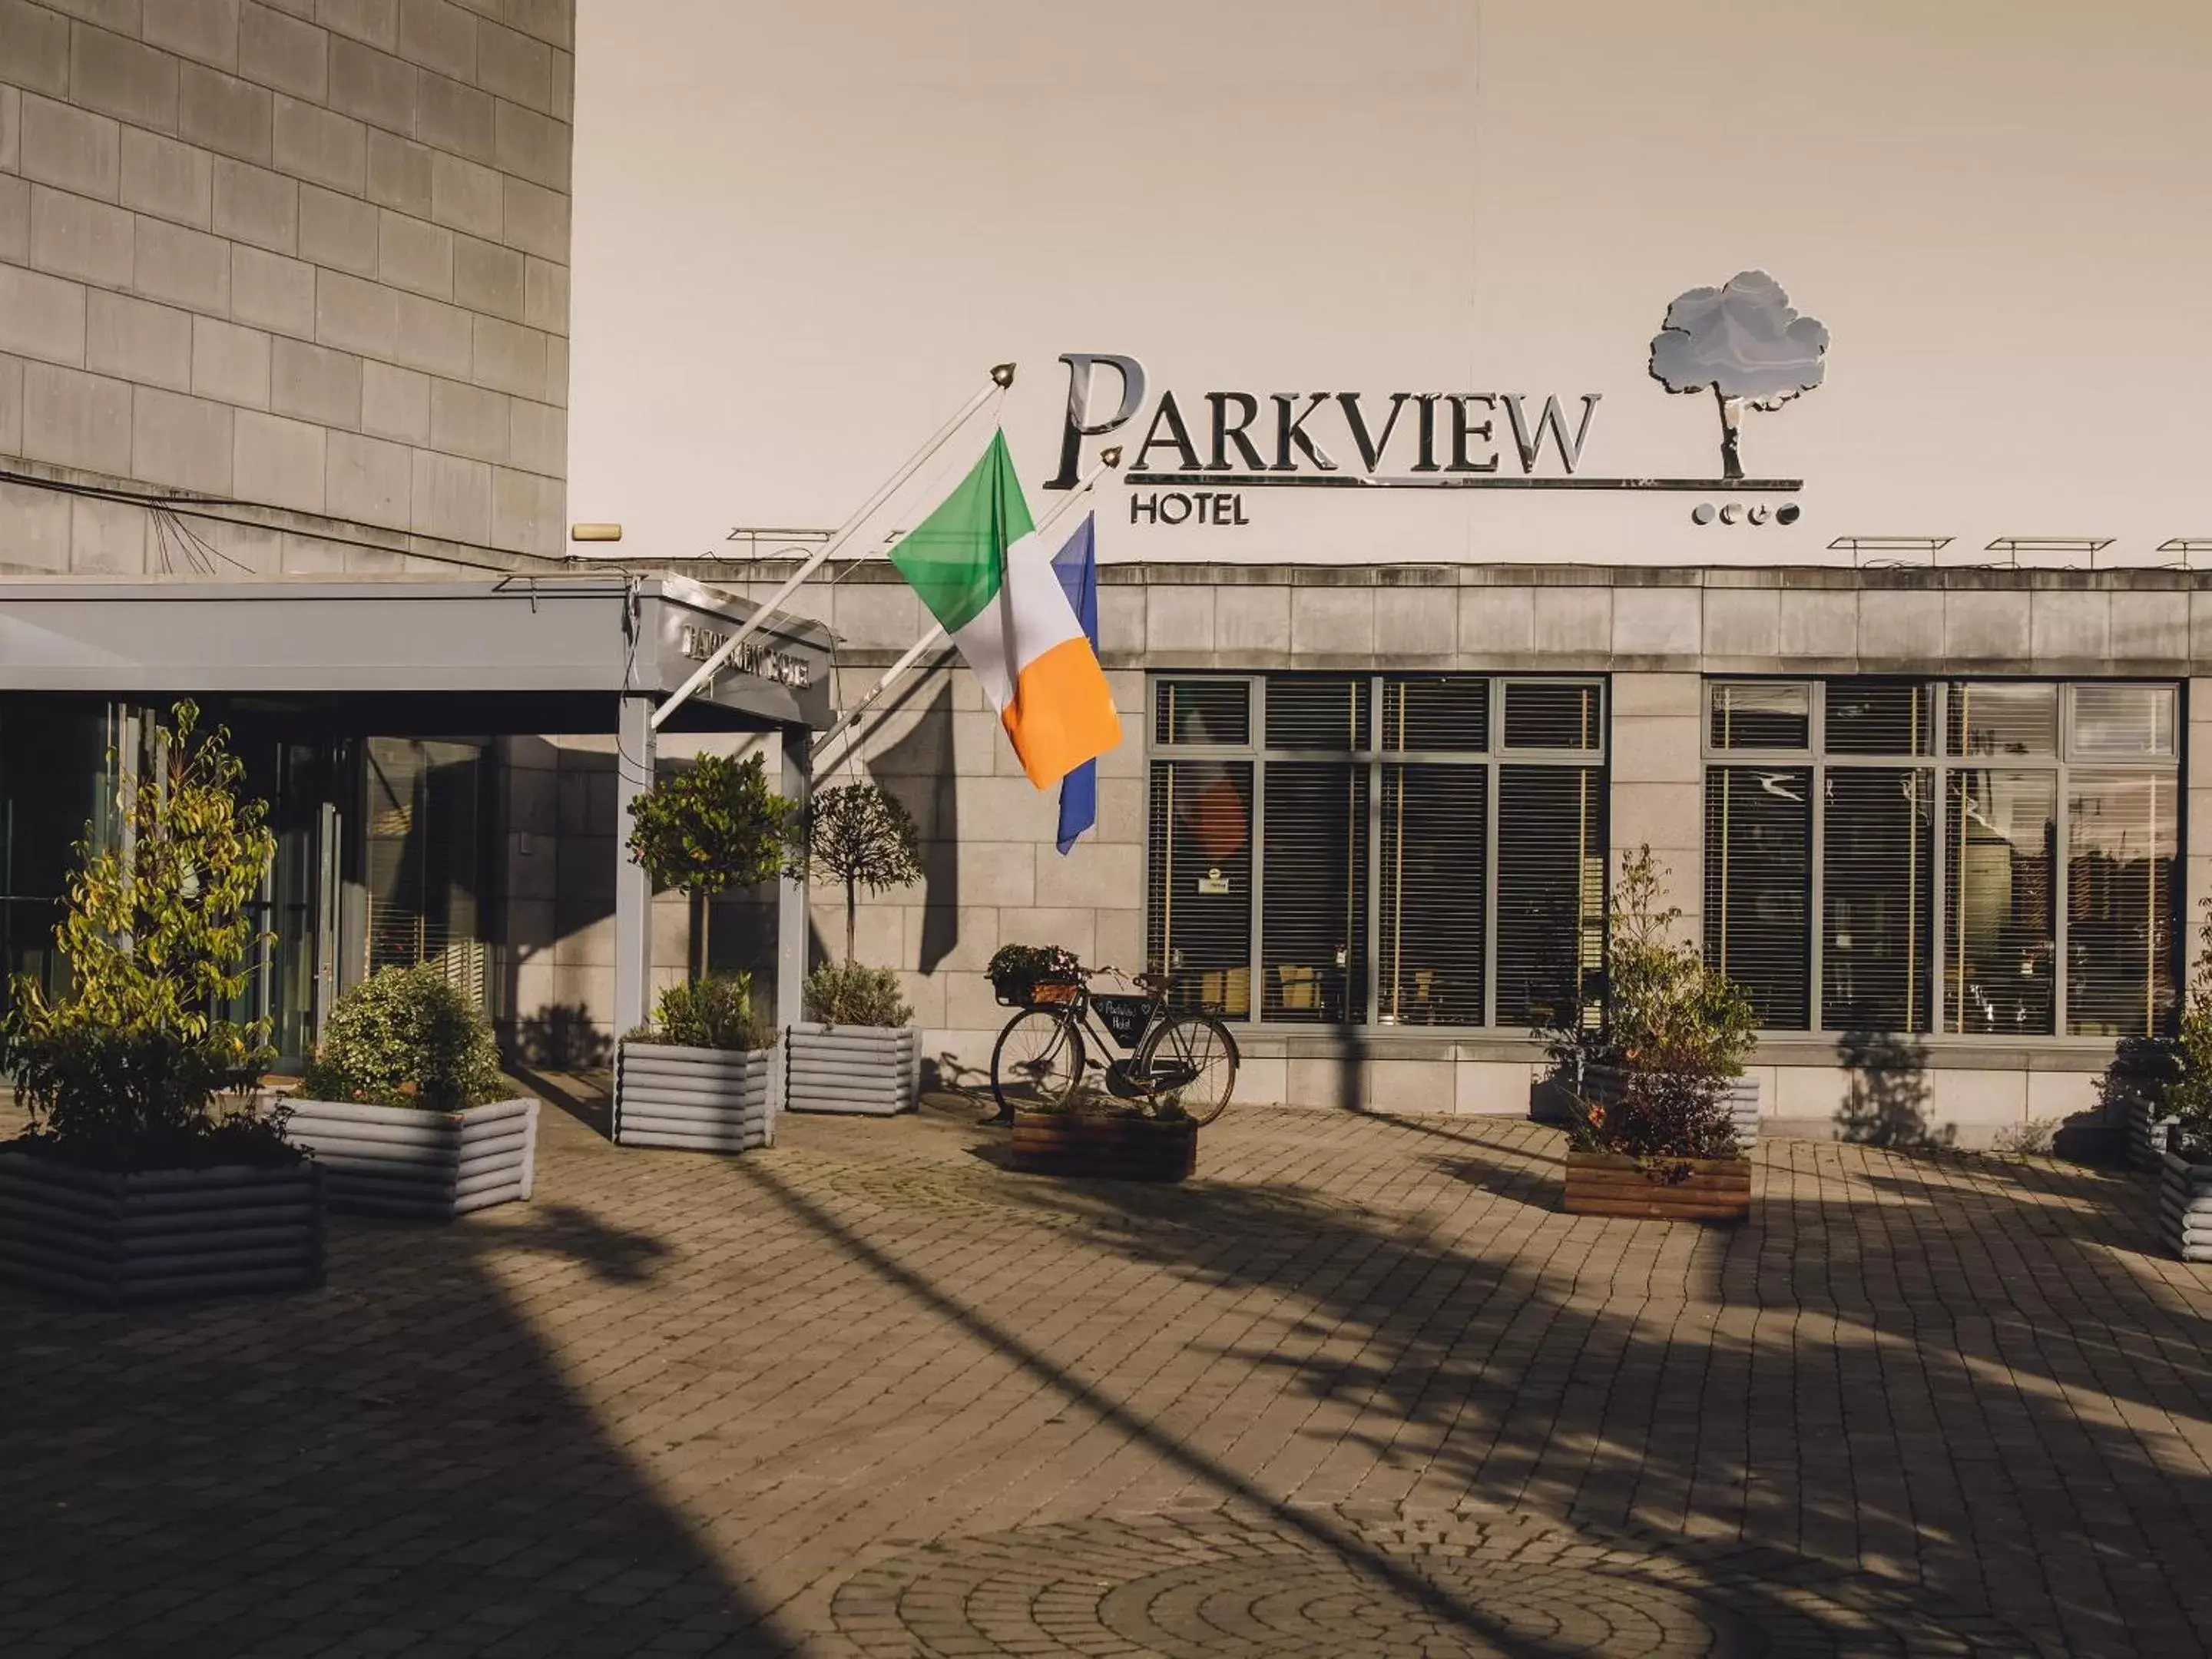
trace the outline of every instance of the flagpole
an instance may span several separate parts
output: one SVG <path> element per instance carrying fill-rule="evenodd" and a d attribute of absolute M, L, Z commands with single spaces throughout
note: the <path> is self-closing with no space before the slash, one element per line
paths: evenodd
<path fill-rule="evenodd" d="M 651 728 L 658 732 L 680 707 L 709 683 L 750 636 L 785 605 L 803 583 L 902 485 L 934 454 L 992 396 L 1004 393 L 1014 380 L 1015 363 L 995 364 L 989 372 L 989 385 L 980 390 L 924 444 L 889 481 L 884 483 L 751 615 L 651 716 Z"/>
<path fill-rule="evenodd" d="M 832 751 L 872 703 L 947 635 L 943 624 L 936 624 L 896 659 L 873 686 L 829 729 L 815 747 L 817 775 L 846 758 L 844 753 Z M 1098 463 L 1048 512 L 1042 522 L 1035 526 L 1033 533 L 1042 537 L 1053 528 L 1079 501 L 1090 495 L 1099 477 L 1119 464 L 1122 451 L 1118 446 L 1102 450 Z"/>

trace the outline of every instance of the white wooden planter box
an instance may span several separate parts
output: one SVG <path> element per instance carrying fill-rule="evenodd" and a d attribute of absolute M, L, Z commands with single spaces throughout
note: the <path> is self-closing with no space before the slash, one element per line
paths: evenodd
<path fill-rule="evenodd" d="M 2160 1234 L 2182 1261 L 2192 1262 L 2212 1261 L 2212 1164 L 2196 1163 L 2170 1150 L 2161 1156 L 2158 1189 Z"/>
<path fill-rule="evenodd" d="M 296 1289 L 322 1283 L 324 1259 L 323 1174 L 311 1161 L 284 1168 L 234 1166 L 118 1174 L 82 1170 L 47 1158 L 0 1152 L 0 1272 L 12 1279 L 106 1304 L 217 1294 Z"/>
<path fill-rule="evenodd" d="M 285 1137 L 311 1152 L 326 1170 L 325 1190 L 331 1210 L 363 1213 L 448 1218 L 495 1204 L 529 1199 L 532 1188 L 540 1103 L 520 1097 L 448 1112 L 373 1104 L 293 1099 Z"/>
<path fill-rule="evenodd" d="M 888 1115 L 915 1108 L 920 1061 L 919 1032 L 915 1029 L 798 1024 L 788 1028 L 786 1036 L 787 1090 L 784 1104 L 790 1109 L 813 1112 Z"/>
<path fill-rule="evenodd" d="M 769 1085 L 777 1050 L 734 1051 L 624 1041 L 617 1050 L 613 1117 L 615 1141 L 625 1145 L 739 1153 L 767 1144 L 770 1139 Z"/>
<path fill-rule="evenodd" d="M 1756 1144 L 1759 1134 L 1760 1108 L 1759 1079 L 1753 1074 L 1729 1079 L 1726 1096 L 1740 1142 L 1746 1149 Z M 1584 1089 L 1589 1098 L 1607 1104 L 1617 1103 L 1621 1097 L 1624 1078 L 1617 1067 L 1590 1066 L 1584 1071 Z"/>
<path fill-rule="evenodd" d="M 2139 1093 L 2130 1095 L 2124 1109 L 2126 1148 L 2129 1160 L 2137 1169 L 2160 1170 L 2169 1146 L 2169 1129 L 2179 1121 L 2174 1115 L 2160 1114 L 2151 1101 Z"/>

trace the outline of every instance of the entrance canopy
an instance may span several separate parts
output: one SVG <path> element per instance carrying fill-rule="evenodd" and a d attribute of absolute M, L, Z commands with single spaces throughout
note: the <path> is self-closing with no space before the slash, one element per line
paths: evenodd
<path fill-rule="evenodd" d="M 228 581 L 199 577 L 17 579 L 0 582 L 0 690 L 142 694 L 167 693 L 302 694 L 443 702 L 457 692 L 491 700 L 468 711 L 479 730 L 613 731 L 619 697 L 661 702 L 754 612 L 753 605 L 680 577 L 566 574 L 459 580 L 433 577 L 307 576 Z M 767 623 L 672 723 L 676 730 L 823 729 L 830 723 L 830 634 L 821 624 L 782 616 Z M 449 705 L 440 725 L 463 716 Z"/>

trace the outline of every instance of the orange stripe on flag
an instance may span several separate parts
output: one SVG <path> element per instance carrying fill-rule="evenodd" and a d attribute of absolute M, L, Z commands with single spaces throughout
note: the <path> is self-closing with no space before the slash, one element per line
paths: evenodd
<path fill-rule="evenodd" d="M 1002 722 L 1030 780 L 1039 790 L 1049 787 L 1078 766 L 1119 745 L 1122 734 L 1109 687 L 1088 641 L 1079 635 L 1053 646 L 1019 670 L 1013 699 L 1002 712 Z"/>

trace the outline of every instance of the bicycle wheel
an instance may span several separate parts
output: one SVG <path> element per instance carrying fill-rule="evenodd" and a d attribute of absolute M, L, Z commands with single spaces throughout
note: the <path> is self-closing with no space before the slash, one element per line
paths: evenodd
<path fill-rule="evenodd" d="M 996 1042 L 992 1060 L 992 1087 L 1002 1113 L 1056 1109 L 1069 1098 L 1081 1081 L 1085 1061 L 1082 1038 L 1073 1017 L 1033 1008 L 1019 1013 L 1008 1022 Z"/>
<path fill-rule="evenodd" d="M 1213 1121 L 1226 1106 L 1233 1089 L 1237 1064 L 1235 1045 L 1224 1026 L 1209 1016 L 1185 1014 L 1165 1020 L 1148 1035 L 1136 1059 L 1135 1073 L 1158 1097 L 1176 1103 L 1191 1119 L 1202 1125 Z"/>

